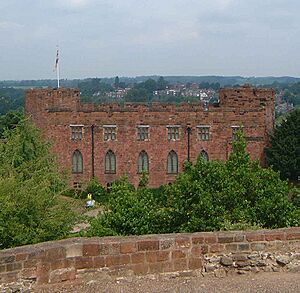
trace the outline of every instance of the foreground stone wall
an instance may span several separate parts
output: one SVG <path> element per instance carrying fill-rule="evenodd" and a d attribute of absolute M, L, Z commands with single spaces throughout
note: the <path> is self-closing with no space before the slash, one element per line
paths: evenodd
<path fill-rule="evenodd" d="M 18 281 L 38 282 L 36 284 L 54 283 L 81 278 L 85 274 L 93 272 L 103 272 L 107 274 L 116 274 L 122 276 L 130 274 L 145 274 L 179 272 L 183 274 L 213 274 L 220 277 L 235 273 L 243 274 L 248 272 L 273 271 L 283 271 L 300 272 L 300 227 L 274 230 L 223 232 L 215 232 L 184 234 L 151 235 L 143 236 L 121 237 L 87 238 L 77 238 L 9 249 L 0 251 L 0 284 Z"/>

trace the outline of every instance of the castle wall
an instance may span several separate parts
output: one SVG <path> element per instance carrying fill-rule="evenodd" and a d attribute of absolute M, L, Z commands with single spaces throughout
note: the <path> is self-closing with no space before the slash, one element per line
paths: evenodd
<path fill-rule="evenodd" d="M 167 156 L 172 149 L 177 153 L 179 161 L 179 171 L 182 171 L 183 165 L 188 156 L 188 137 L 187 128 L 191 127 L 190 144 L 190 159 L 194 163 L 202 150 L 207 152 L 210 160 L 226 160 L 229 156 L 232 144 L 232 126 L 243 126 L 243 130 L 248 141 L 248 150 L 252 158 L 264 162 L 264 149 L 268 142 L 268 132 L 272 130 L 274 121 L 274 91 L 267 89 L 254 89 L 250 87 L 226 89 L 220 90 L 220 103 L 205 110 L 201 103 L 194 104 L 172 105 L 154 104 L 150 106 L 135 104 L 126 104 L 122 106 L 116 104 L 98 105 L 80 103 L 79 91 L 72 89 L 35 89 L 27 92 L 26 103 L 26 113 L 31 116 L 33 121 L 42 131 L 46 139 L 53 142 L 53 152 L 57 154 L 60 165 L 67 170 L 71 170 L 73 152 L 78 149 L 83 155 L 84 166 L 82 174 L 72 174 L 72 182 L 78 182 L 82 183 L 92 178 L 92 125 L 94 125 L 94 173 L 101 183 L 106 184 L 113 181 L 123 175 L 127 175 L 132 183 L 138 185 L 140 174 L 138 174 L 138 156 L 141 151 L 146 151 L 149 157 L 149 185 L 155 187 L 174 181 L 176 175 L 167 173 Z M 105 155 L 108 150 L 112 150 L 116 156 L 116 174 L 105 174 Z M 104 141 L 104 125 L 117 125 L 116 141 Z M 199 140 L 196 128 L 200 125 L 210 125 L 210 141 Z M 140 142 L 137 137 L 137 129 L 138 125 L 149 125 L 149 140 Z M 71 135 L 70 125 L 83 125 L 83 136 L 81 140 L 72 140 Z M 168 128 L 171 124 L 179 126 L 179 140 L 168 140 Z"/>

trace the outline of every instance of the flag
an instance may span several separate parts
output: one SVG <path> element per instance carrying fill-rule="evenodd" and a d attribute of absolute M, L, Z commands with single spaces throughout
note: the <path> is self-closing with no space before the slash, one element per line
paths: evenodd
<path fill-rule="evenodd" d="M 55 62 L 55 70 L 57 70 L 59 59 L 59 50 L 57 49 L 56 57 Z"/>

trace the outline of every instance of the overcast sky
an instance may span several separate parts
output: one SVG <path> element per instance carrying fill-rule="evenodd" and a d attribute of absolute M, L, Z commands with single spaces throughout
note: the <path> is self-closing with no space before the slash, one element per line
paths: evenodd
<path fill-rule="evenodd" d="M 300 77 L 300 0 L 294 0 L 0 0 L 0 79 L 32 79 L 55 78 L 53 70 L 57 43 L 60 50 L 60 58 L 61 78 L 75 78 L 112 76 L 161 75 L 211 75 L 278 76 L 287 75 Z"/>

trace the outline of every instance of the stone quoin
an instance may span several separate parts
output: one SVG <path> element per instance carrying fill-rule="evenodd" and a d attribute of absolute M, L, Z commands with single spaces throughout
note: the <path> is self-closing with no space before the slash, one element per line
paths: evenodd
<path fill-rule="evenodd" d="M 241 128 L 247 141 L 247 149 L 252 159 L 258 160 L 264 165 L 264 149 L 268 143 L 268 133 L 273 130 L 275 115 L 275 92 L 271 89 L 254 88 L 249 86 L 234 88 L 224 88 L 220 90 L 219 102 L 212 105 L 206 105 L 202 103 L 184 104 L 180 105 L 152 103 L 151 105 L 135 104 L 102 104 L 80 103 L 80 90 L 63 88 L 53 89 L 32 89 L 27 91 L 25 106 L 26 113 L 37 127 L 41 129 L 45 139 L 53 143 L 52 151 L 57 155 L 61 168 L 71 171 L 71 185 L 78 187 L 95 177 L 106 187 L 125 174 L 136 187 L 139 183 L 142 172 L 146 171 L 149 175 L 149 186 L 154 187 L 173 182 L 177 174 L 183 170 L 184 161 L 189 160 L 194 163 L 200 155 L 209 160 L 227 160 L 231 151 L 234 138 L 237 130 Z"/>

